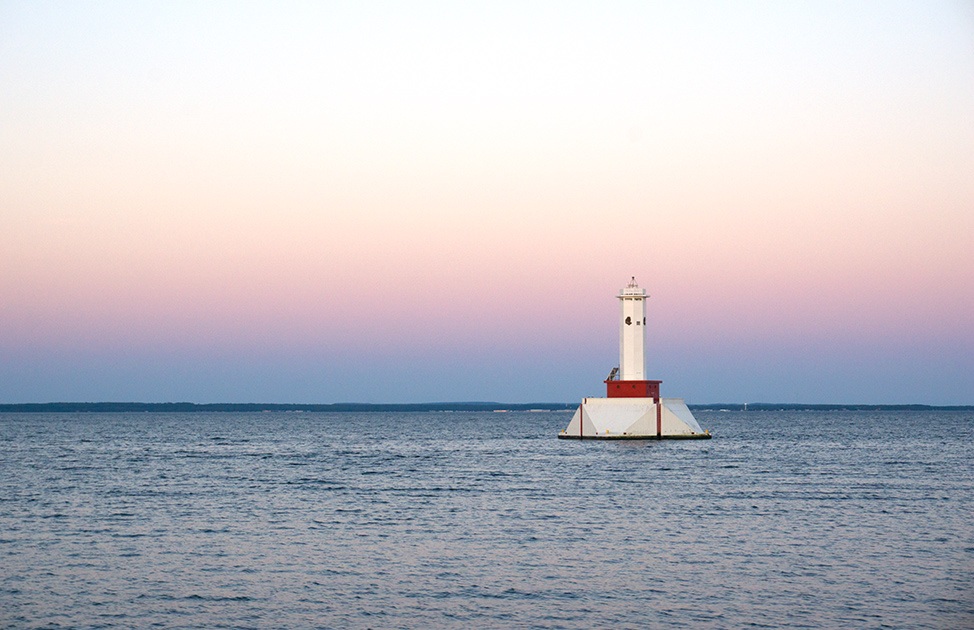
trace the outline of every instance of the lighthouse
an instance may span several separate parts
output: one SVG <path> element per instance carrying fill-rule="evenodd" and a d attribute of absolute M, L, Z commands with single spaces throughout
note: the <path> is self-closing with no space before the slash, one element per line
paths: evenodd
<path fill-rule="evenodd" d="M 620 319 L 620 363 L 620 380 L 631 381 L 642 381 L 645 377 L 645 336 L 644 332 L 646 324 L 645 307 L 646 294 L 644 289 L 639 288 L 633 276 L 628 285 L 622 289 L 617 297 L 620 301 L 621 310 Z"/>
<path fill-rule="evenodd" d="M 604 382 L 606 386 L 606 398 L 584 398 L 566 429 L 559 433 L 558 438 L 577 439 L 710 439 L 710 433 L 701 429 L 683 399 L 660 397 L 661 380 L 646 380 L 645 347 L 647 331 L 646 304 L 647 295 L 632 276 L 630 281 L 616 296 L 619 301 L 619 365 L 613 368 Z"/>
<path fill-rule="evenodd" d="M 607 397 L 613 398 L 622 397 L 638 397 L 659 398 L 659 388 L 661 381 L 645 379 L 646 370 L 645 363 L 645 341 L 646 321 L 645 303 L 647 295 L 644 289 L 640 288 L 633 277 L 625 288 L 621 289 L 617 297 L 620 305 L 619 328 L 619 366 L 611 371 L 606 381 L 607 389 Z"/>

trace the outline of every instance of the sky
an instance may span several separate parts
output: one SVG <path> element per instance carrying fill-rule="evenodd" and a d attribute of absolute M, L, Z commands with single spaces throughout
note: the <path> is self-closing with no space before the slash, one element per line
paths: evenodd
<path fill-rule="evenodd" d="M 618 292 L 633 275 L 648 294 L 647 372 L 663 382 L 662 394 L 696 403 L 749 402 L 974 404 L 974 6 L 969 2 L 56 2 L 0 0 L 0 402 L 97 401 L 284 402 L 572 401 L 604 394 L 603 379 L 618 362 Z"/>

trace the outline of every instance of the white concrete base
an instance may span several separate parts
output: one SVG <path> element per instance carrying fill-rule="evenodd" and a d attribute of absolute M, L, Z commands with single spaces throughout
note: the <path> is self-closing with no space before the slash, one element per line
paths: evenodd
<path fill-rule="evenodd" d="M 585 398 L 573 416 L 567 428 L 558 434 L 558 438 L 573 439 L 710 439 L 710 433 L 701 429 L 694 417 L 682 399 L 664 398 L 658 404 L 651 398 Z"/>

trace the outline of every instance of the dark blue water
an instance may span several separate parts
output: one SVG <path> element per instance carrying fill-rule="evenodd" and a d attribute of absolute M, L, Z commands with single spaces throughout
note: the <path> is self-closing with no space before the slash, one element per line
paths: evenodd
<path fill-rule="evenodd" d="M 710 441 L 636 442 L 580 442 L 555 439 L 570 418 L 568 413 L 244 414 L 0 414 L 0 627 L 674 627 L 733 628 L 745 627 L 974 628 L 974 414 L 957 412 L 877 413 L 730 412 L 696 414 L 716 436 Z"/>

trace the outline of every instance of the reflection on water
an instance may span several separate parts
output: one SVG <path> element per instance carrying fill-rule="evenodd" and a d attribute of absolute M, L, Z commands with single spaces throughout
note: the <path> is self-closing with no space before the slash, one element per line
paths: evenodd
<path fill-rule="evenodd" d="M 433 626 L 642 627 L 973 627 L 974 460 L 974 415 L 957 412 L 700 412 L 697 419 L 716 435 L 708 442 L 581 442 L 556 440 L 568 413 L 240 414 L 0 414 L 0 626 L 203 627 Z"/>

